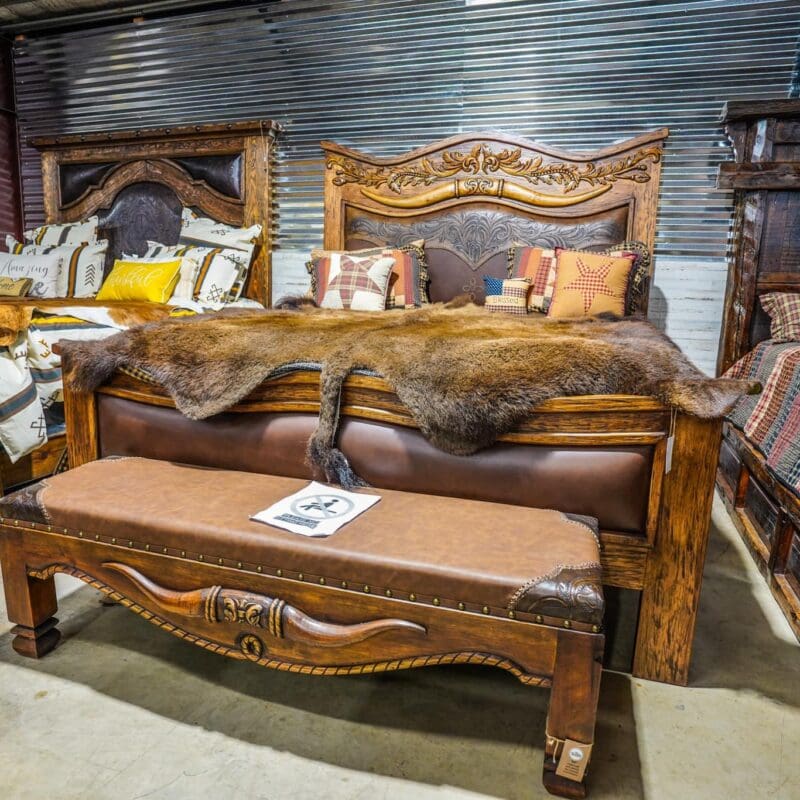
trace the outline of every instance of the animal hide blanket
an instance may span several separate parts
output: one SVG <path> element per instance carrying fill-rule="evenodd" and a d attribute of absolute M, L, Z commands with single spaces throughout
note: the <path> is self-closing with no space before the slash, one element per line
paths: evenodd
<path fill-rule="evenodd" d="M 197 420 L 228 410 L 269 376 L 295 365 L 322 369 L 319 425 L 308 445 L 310 463 L 321 467 L 329 481 L 350 487 L 362 485 L 335 444 L 342 384 L 349 373 L 361 369 L 376 373 L 388 382 L 430 443 L 451 454 L 467 455 L 493 443 L 497 437 L 515 428 L 542 401 L 559 396 L 601 394 L 653 395 L 669 405 L 701 418 L 721 418 L 750 386 L 749 381 L 708 378 L 695 368 L 672 342 L 645 321 L 630 319 L 611 321 L 596 319 L 559 321 L 530 315 L 522 317 L 490 313 L 478 306 L 432 305 L 416 311 L 377 313 L 331 311 L 313 308 L 165 321 L 134 328 L 98 342 L 61 342 L 66 361 L 64 382 L 74 390 L 92 391 L 122 366 L 144 369 L 166 388 L 183 414 Z"/>

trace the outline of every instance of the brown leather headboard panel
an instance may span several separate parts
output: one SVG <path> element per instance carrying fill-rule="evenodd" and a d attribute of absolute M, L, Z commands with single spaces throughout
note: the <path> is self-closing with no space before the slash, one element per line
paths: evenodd
<path fill-rule="evenodd" d="M 326 157 L 325 202 L 325 248 L 346 249 L 386 244 L 395 245 L 425 238 L 431 282 L 431 300 L 446 300 L 467 292 L 480 302 L 484 299 L 482 275 L 506 276 L 508 246 L 517 243 L 596 249 L 628 239 L 638 239 L 653 248 L 663 141 L 668 133 L 664 128 L 589 154 L 567 152 L 497 132 L 463 134 L 396 157 L 380 158 L 329 142 L 321 143 Z"/>
<path fill-rule="evenodd" d="M 400 246 L 423 238 L 431 280 L 428 293 L 432 301 L 447 301 L 460 294 L 467 294 L 480 304 L 484 299 L 483 274 L 501 278 L 507 277 L 508 251 L 513 244 L 540 244 L 578 249 L 594 249 L 623 241 L 627 231 L 628 205 L 591 216 L 559 220 L 510 208 L 501 211 L 487 203 L 478 203 L 468 207 L 450 208 L 408 218 L 393 218 L 351 206 L 346 209 L 345 228 L 345 249 L 355 249 L 384 244 Z"/>
<path fill-rule="evenodd" d="M 268 306 L 270 297 L 270 214 L 272 197 L 270 171 L 271 144 L 280 126 L 270 121 L 255 121 L 37 138 L 30 143 L 41 151 L 46 222 L 72 222 L 98 214 L 100 235 L 109 240 L 107 266 L 123 253 L 144 254 L 149 239 L 171 245 L 178 241 L 182 207 L 190 207 L 215 220 L 240 227 L 260 223 L 263 229 L 244 294 Z"/>

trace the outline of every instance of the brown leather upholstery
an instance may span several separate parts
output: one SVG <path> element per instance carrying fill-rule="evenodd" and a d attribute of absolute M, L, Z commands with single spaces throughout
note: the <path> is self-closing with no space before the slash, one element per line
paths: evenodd
<path fill-rule="evenodd" d="M 451 456 L 430 445 L 417 430 L 348 418 L 342 422 L 339 444 L 357 472 L 372 486 L 545 508 L 598 517 L 602 529 L 638 533 L 645 530 L 652 452 L 649 446 L 595 448 L 546 447 L 501 443 L 469 457 Z M 318 422 L 314 414 L 226 413 L 201 422 L 189 420 L 174 410 L 98 394 L 100 455 L 135 455 L 200 465 L 296 477 L 313 477 L 305 461 L 306 442 Z"/>
<path fill-rule="evenodd" d="M 510 611 L 599 625 L 603 611 L 598 538 L 595 529 L 555 511 L 383 490 L 378 504 L 327 539 L 310 539 L 249 520 L 249 516 L 305 486 L 305 480 L 195 467 L 139 458 L 115 458 L 92 462 L 49 479 L 34 492 L 42 517 L 36 521 L 56 528 L 56 532 L 128 547 L 214 563 L 260 566 L 263 572 L 317 583 L 385 594 L 398 598 L 507 615 Z M 0 501 L 0 518 L 30 520 L 31 493 L 12 495 Z M 124 561 L 124 552 L 114 557 Z"/>

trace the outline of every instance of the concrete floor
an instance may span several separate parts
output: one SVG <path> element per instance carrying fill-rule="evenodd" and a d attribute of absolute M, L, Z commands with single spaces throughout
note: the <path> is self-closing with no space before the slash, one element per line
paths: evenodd
<path fill-rule="evenodd" d="M 244 800 L 438 800 L 547 797 L 540 782 L 547 691 L 524 687 L 504 672 L 475 668 L 437 668 L 373 677 L 315 678 L 274 672 L 219 657 L 165 634 L 123 608 L 100 606 L 97 592 L 83 585 L 60 606 L 62 645 L 40 663 L 19 657 L 11 650 L 7 624 L 0 622 L 0 799 L 99 800 L 237 798 Z M 722 508 L 717 501 L 700 614 L 690 690 L 645 682 L 612 671 L 604 674 L 590 788 L 592 798 L 667 800 L 800 800 L 800 648 Z"/>

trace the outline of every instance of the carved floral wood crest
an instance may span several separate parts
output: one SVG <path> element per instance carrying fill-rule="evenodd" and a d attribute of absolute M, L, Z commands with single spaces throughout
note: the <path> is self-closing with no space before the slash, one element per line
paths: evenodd
<path fill-rule="evenodd" d="M 389 206 L 414 208 L 457 197 L 480 195 L 504 197 L 542 206 L 563 206 L 576 204 L 608 191 L 617 181 L 648 182 L 650 178 L 649 165 L 661 161 L 661 148 L 657 146 L 644 147 L 625 157 L 605 162 L 568 163 L 563 161 L 546 162 L 541 155 L 523 156 L 521 147 L 511 147 L 495 150 L 487 142 L 478 142 L 467 153 L 456 150 L 443 152 L 438 159 L 426 157 L 402 166 L 369 166 L 339 154 L 329 154 L 326 163 L 328 169 L 334 170 L 333 184 L 340 186 L 351 183 L 361 186 L 365 196 Z M 532 186 L 558 187 L 562 195 L 533 191 L 520 182 L 509 181 L 500 176 L 519 179 Z M 402 198 L 405 188 L 421 186 L 437 188 Z M 591 187 L 588 191 L 573 195 L 568 194 L 583 185 Z M 387 189 L 391 196 L 376 190 Z"/>

